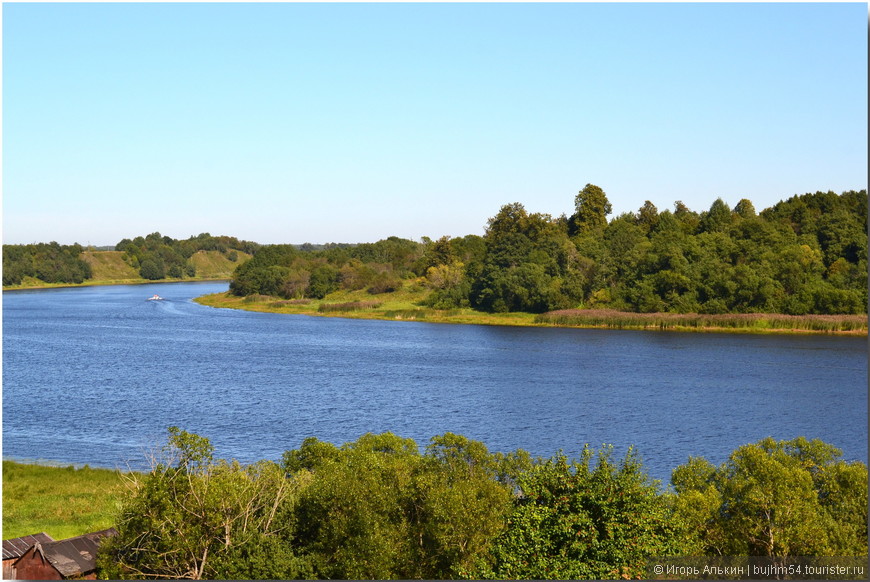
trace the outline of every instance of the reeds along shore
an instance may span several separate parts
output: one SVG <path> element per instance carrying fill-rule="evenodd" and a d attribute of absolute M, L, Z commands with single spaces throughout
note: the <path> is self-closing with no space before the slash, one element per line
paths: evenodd
<path fill-rule="evenodd" d="M 390 320 L 412 320 L 439 323 L 522 326 L 685 331 L 722 333 L 867 335 L 867 315 L 792 315 L 759 313 L 743 314 L 707 314 L 645 313 L 625 312 L 609 309 L 572 309 L 553 311 L 537 315 L 523 312 L 499 313 L 488 313 L 465 308 L 444 310 L 420 306 L 421 293 L 402 292 L 398 296 L 380 300 L 367 299 L 363 292 L 344 292 L 330 297 L 333 301 L 321 300 L 279 300 L 275 296 L 253 295 L 243 298 L 224 293 L 211 294 L 195 298 L 196 302 L 214 307 L 231 308 L 275 313 Z"/>
<path fill-rule="evenodd" d="M 712 314 L 642 313 L 622 312 L 614 310 L 592 310 L 569 309 L 549 312 L 540 315 L 535 319 L 536 323 L 566 326 L 592 326 L 619 329 L 718 329 L 770 331 L 783 330 L 818 332 L 843 332 L 866 333 L 868 327 L 866 315 L 795 315 L 773 314 Z"/>

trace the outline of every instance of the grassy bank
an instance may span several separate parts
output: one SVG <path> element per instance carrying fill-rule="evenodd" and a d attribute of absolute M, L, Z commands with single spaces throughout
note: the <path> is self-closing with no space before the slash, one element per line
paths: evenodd
<path fill-rule="evenodd" d="M 20 463 L 4 460 L 2 464 L 3 504 L 3 540 L 43 532 L 58 540 L 108 528 L 114 526 L 114 519 L 124 486 L 124 477 L 119 471 L 104 469 L 64 467 L 55 467 Z"/>
<path fill-rule="evenodd" d="M 372 295 L 362 291 L 342 291 L 331 294 L 322 300 L 282 300 L 270 296 L 258 295 L 241 298 L 225 292 L 198 297 L 194 300 L 203 305 L 221 308 L 231 308 L 259 312 L 334 317 L 404 321 L 421 321 L 435 323 L 451 323 L 492 325 L 535 326 L 535 314 L 513 313 L 489 314 L 467 309 L 440 310 L 422 307 L 418 304 L 423 294 L 406 288 L 393 293 Z"/>
<path fill-rule="evenodd" d="M 657 313 L 647 314 L 629 313 L 610 310 L 563 310 L 544 314 L 514 313 L 491 314 L 468 309 L 438 310 L 420 306 L 424 292 L 406 288 L 396 292 L 373 296 L 361 291 L 333 293 L 322 300 L 283 300 L 273 297 L 260 295 L 243 298 L 224 293 L 201 296 L 195 301 L 212 307 L 240 309 L 261 312 L 354 318 L 490 325 L 593 328 L 748 333 L 814 333 L 856 335 L 867 335 L 867 317 L 862 315 L 809 316 L 795 316 L 772 314 L 740 314 L 718 315 Z"/>

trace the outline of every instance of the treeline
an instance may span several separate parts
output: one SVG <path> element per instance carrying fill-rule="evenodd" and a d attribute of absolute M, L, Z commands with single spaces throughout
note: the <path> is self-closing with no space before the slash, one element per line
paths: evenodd
<path fill-rule="evenodd" d="M 311 246 L 277 245 L 262 246 L 250 261 L 236 268 L 230 287 L 231 292 L 240 296 L 256 294 L 276 296 L 287 299 L 320 298 L 336 290 L 366 290 L 372 294 L 390 293 L 401 288 L 406 280 L 416 277 L 435 261 L 432 254 L 433 243 L 421 243 L 397 237 L 390 237 L 379 242 L 350 245 L 329 244 L 323 250 L 310 250 Z M 461 250 L 464 239 L 459 239 L 452 244 Z"/>
<path fill-rule="evenodd" d="M 621 214 L 608 222 L 611 206 L 602 188 L 589 184 L 575 198 L 574 214 L 557 217 L 527 212 L 521 203 L 506 204 L 488 222 L 485 235 L 414 242 L 393 237 L 374 244 L 306 251 L 287 246 L 261 249 L 262 256 L 236 270 L 231 289 L 236 295 L 263 294 L 286 298 L 321 297 L 335 289 L 366 289 L 375 294 L 397 289 L 402 281 L 411 279 L 431 290 L 424 303 L 437 308 L 469 307 L 488 312 L 520 311 L 538 313 L 568 308 L 608 308 L 624 311 L 720 314 L 724 313 L 865 314 L 867 303 L 867 191 L 819 192 L 792 197 L 757 214 L 751 201 L 742 198 L 733 209 L 719 198 L 704 212 L 691 211 L 681 202 L 661 212 L 648 200 L 637 212 Z"/>
<path fill-rule="evenodd" d="M 115 246 L 115 250 L 123 252 L 124 260 L 138 271 L 142 279 L 155 280 L 169 278 L 195 277 L 196 273 L 195 265 L 188 259 L 197 251 L 220 251 L 232 262 L 238 261 L 238 250 L 250 254 L 259 248 L 259 244 L 248 241 L 240 241 L 234 237 L 222 236 L 215 237 L 206 232 L 185 240 L 177 240 L 167 236 L 163 236 L 157 231 L 144 237 L 140 236 L 133 239 L 123 239 Z"/>
<path fill-rule="evenodd" d="M 140 236 L 133 239 L 122 239 L 113 250 L 124 252 L 123 259 L 140 273 L 141 278 L 151 280 L 191 277 L 196 275 L 195 266 L 189 258 L 198 251 L 219 251 L 232 261 L 238 260 L 238 252 L 251 254 L 259 248 L 259 244 L 226 236 L 213 236 L 208 233 L 203 233 L 185 240 L 176 240 L 156 232 L 144 237 Z M 3 245 L 3 285 L 20 285 L 25 277 L 33 277 L 47 283 L 81 283 L 92 277 L 92 270 L 89 264 L 81 258 L 86 249 L 79 244 L 63 245 L 53 242 L 24 245 Z"/>
<path fill-rule="evenodd" d="M 3 245 L 2 259 L 3 263 L 3 285 L 19 285 L 25 277 L 33 277 L 48 283 L 81 283 L 92 276 L 91 266 L 80 258 L 84 248 L 80 245 L 61 245 L 56 242 L 23 245 Z"/>
<path fill-rule="evenodd" d="M 173 427 L 166 447 L 150 473 L 136 477 L 119 513 L 118 536 L 105 543 L 98 557 L 102 578 L 300 579 L 591 579 L 650 578 L 648 559 L 670 556 L 762 556 L 774 562 L 787 556 L 867 556 L 867 467 L 864 463 L 843 461 L 839 450 L 818 440 L 763 441 L 738 448 L 719 468 L 698 457 L 673 471 L 672 488 L 664 491 L 644 473 L 640 459 L 631 451 L 621 460 L 614 460 L 610 449 L 586 450 L 574 461 L 562 455 L 534 459 L 525 451 L 491 454 L 483 444 L 452 433 L 434 437 L 422 453 L 414 441 L 390 434 L 368 434 L 340 447 L 310 437 L 278 462 L 262 461 L 249 466 L 215 459 L 209 440 Z"/>

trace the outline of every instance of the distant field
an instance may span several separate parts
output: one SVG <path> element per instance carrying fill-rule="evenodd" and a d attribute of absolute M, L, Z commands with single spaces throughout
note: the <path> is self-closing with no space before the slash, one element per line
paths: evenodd
<path fill-rule="evenodd" d="M 82 259 L 91 266 L 93 275 L 93 280 L 99 281 L 120 280 L 132 280 L 139 279 L 139 273 L 122 259 L 123 252 L 117 251 L 86 251 L 82 253 Z"/>
<path fill-rule="evenodd" d="M 247 261 L 252 256 L 236 250 L 238 259 L 234 262 L 229 260 L 224 254 L 217 251 L 199 251 L 191 256 L 190 260 L 196 269 L 196 276 L 199 278 L 230 278 L 234 270 L 238 265 Z"/>
<path fill-rule="evenodd" d="M 115 515 L 125 486 L 122 474 L 118 471 L 103 469 L 64 467 L 54 467 L 18 463 L 4 460 L 2 464 L 3 505 L 2 530 L 3 540 L 43 532 L 58 540 L 108 528 L 114 526 Z"/>

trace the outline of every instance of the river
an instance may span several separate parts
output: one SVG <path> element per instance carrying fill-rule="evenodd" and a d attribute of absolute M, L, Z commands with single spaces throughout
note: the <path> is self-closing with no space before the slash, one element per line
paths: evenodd
<path fill-rule="evenodd" d="M 574 457 L 585 445 L 613 444 L 618 458 L 633 444 L 650 475 L 667 483 L 673 468 L 695 455 L 721 464 L 736 447 L 765 438 L 817 437 L 844 450 L 844 458 L 867 461 L 867 338 L 530 328 L 397 322 L 254 313 L 199 306 L 192 297 L 227 290 L 226 282 L 138 285 L 3 292 L 3 458 L 140 469 L 147 466 L 147 454 L 164 441 L 171 424 L 211 438 L 218 456 L 247 462 L 277 458 L 309 436 L 340 444 L 368 432 L 391 431 L 424 446 L 431 437 L 449 431 L 482 441 L 493 451 L 529 450 L 534 455 L 550 456 L 560 450 Z M 155 292 L 166 300 L 146 301 Z"/>

